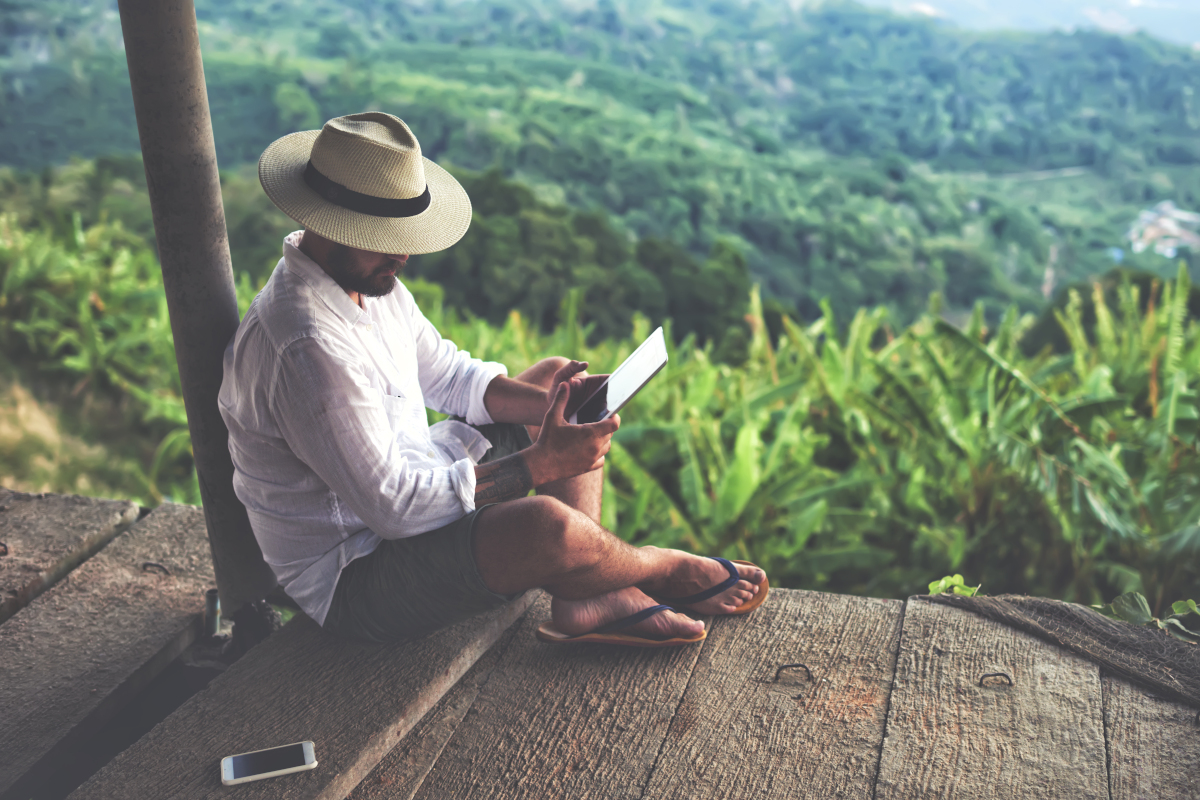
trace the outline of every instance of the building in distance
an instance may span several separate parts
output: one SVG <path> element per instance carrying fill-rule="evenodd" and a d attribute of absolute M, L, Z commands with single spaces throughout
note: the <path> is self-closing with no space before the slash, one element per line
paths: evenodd
<path fill-rule="evenodd" d="M 1180 209 L 1169 199 L 1141 212 L 1127 234 L 1134 254 L 1152 248 L 1155 253 L 1168 258 L 1175 258 L 1180 248 L 1187 248 L 1200 254 L 1200 214 Z"/>

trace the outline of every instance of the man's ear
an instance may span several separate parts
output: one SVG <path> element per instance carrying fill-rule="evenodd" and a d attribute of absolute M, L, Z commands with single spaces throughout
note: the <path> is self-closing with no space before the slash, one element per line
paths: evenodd
<path fill-rule="evenodd" d="M 298 246 L 300 251 L 318 263 L 322 263 L 335 243 L 312 230 L 305 228 Z"/>

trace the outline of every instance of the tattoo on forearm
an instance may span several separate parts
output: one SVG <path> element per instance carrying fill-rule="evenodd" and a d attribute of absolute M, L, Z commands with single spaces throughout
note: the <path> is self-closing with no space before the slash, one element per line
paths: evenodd
<path fill-rule="evenodd" d="M 501 502 L 525 496 L 534 488 L 532 474 L 524 458 L 518 453 L 477 467 L 475 499 L 476 505 Z"/>

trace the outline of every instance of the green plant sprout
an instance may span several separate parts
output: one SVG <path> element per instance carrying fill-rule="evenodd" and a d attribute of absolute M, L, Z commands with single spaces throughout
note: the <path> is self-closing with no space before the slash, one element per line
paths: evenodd
<path fill-rule="evenodd" d="M 1200 644 L 1200 613 L 1196 601 L 1189 599 L 1172 603 L 1172 614 L 1162 619 L 1153 616 L 1146 598 L 1138 592 L 1128 592 L 1117 597 L 1109 604 L 1091 606 L 1108 617 L 1125 621 L 1139 626 L 1156 627 L 1175 638 L 1193 644 Z"/>
<path fill-rule="evenodd" d="M 967 586 L 961 573 L 947 576 L 932 582 L 928 586 L 930 595 L 943 594 L 954 594 L 967 597 L 972 597 L 976 595 L 981 587 L 981 584 L 973 587 Z"/>

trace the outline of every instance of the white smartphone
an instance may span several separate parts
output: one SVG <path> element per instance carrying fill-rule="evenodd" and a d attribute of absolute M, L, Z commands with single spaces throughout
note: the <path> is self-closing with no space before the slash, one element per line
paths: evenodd
<path fill-rule="evenodd" d="M 660 326 L 640 345 L 576 411 L 568 420 L 572 424 L 592 423 L 605 419 L 620 411 L 644 385 L 666 365 L 668 358 L 663 330 Z"/>
<path fill-rule="evenodd" d="M 311 740 L 297 743 L 225 757 L 221 762 L 222 783 L 226 785 L 235 785 L 257 780 L 313 769 L 317 764 L 315 757 L 314 745 Z"/>

